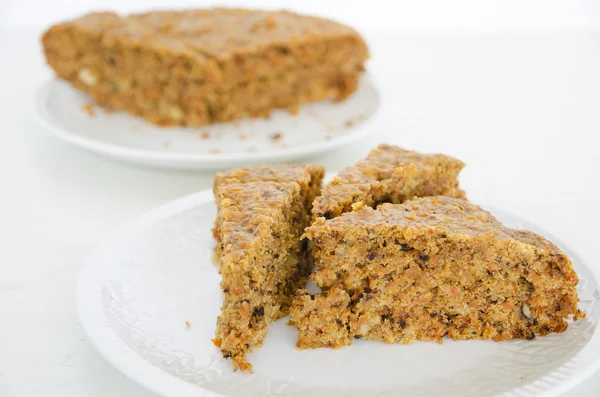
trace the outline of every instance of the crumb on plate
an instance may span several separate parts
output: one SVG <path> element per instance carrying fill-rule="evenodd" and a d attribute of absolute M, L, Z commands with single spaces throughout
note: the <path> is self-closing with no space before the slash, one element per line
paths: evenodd
<path fill-rule="evenodd" d="M 281 139 L 283 135 L 282 134 L 281 132 L 275 132 L 270 135 L 270 139 L 274 142 L 275 142 Z"/>
<path fill-rule="evenodd" d="M 95 110 L 93 105 L 89 103 L 83 105 L 83 111 L 91 118 L 95 116 Z"/>

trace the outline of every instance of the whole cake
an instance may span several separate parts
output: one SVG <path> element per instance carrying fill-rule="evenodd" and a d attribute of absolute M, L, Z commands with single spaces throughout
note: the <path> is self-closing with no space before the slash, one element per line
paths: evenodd
<path fill-rule="evenodd" d="M 123 17 L 111 12 L 92 13 L 51 27 L 41 38 L 47 61 L 59 77 L 90 96 L 99 105 L 110 109 L 123 110 L 156 124 L 195 126 L 253 116 L 266 116 L 274 108 L 294 108 L 300 104 L 325 99 L 342 100 L 356 90 L 360 74 L 369 55 L 367 46 L 358 33 L 350 27 L 325 19 L 283 11 L 266 11 L 239 9 L 217 8 L 185 11 L 156 11 Z"/>
<path fill-rule="evenodd" d="M 217 225 L 215 233 L 219 242 L 216 249 L 222 281 L 223 302 L 218 319 L 214 344 L 221 349 L 224 357 L 232 359 L 234 368 L 248 371 L 252 369 L 245 356 L 255 348 L 261 346 L 271 322 L 289 313 L 289 308 L 296 291 L 305 285 L 313 266 L 313 260 L 306 240 L 301 237 L 310 220 L 310 205 L 321 184 L 323 167 L 315 165 L 282 165 L 278 166 L 247 168 L 220 174 L 215 178 L 215 193 L 218 210 Z"/>
<path fill-rule="evenodd" d="M 312 212 L 315 218 L 322 217 L 330 219 L 352 210 L 352 205 L 360 203 L 373 207 L 383 203 L 401 203 L 414 197 L 441 195 L 462 198 L 465 194 L 459 187 L 458 176 L 464 165 L 460 160 L 441 154 L 426 154 L 405 150 L 394 145 L 381 144 L 370 152 L 366 158 L 349 167 L 344 168 L 331 182 L 326 185 L 321 196 L 315 200 Z"/>
<path fill-rule="evenodd" d="M 505 227 L 488 212 L 462 199 L 439 196 L 419 198 L 400 204 L 382 204 L 376 209 L 360 204 L 354 210 L 329 220 L 320 217 L 307 230 L 306 235 L 314 244 L 317 270 L 311 277 L 323 292 L 313 295 L 301 291 L 291 310 L 291 320 L 298 329 L 298 348 L 339 347 L 350 344 L 354 338 L 374 339 L 390 343 L 412 343 L 415 339 L 439 341 L 444 337 L 455 339 L 492 339 L 497 341 L 516 338 L 534 339 L 535 335 L 565 331 L 568 317 L 578 314 L 577 276 L 568 257 L 553 244 L 535 233 Z"/>

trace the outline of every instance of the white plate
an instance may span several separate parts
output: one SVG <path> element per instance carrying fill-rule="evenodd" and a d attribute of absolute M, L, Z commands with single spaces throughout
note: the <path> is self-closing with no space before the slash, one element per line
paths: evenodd
<path fill-rule="evenodd" d="M 86 149 L 119 159 L 143 165 L 170 168 L 195 169 L 209 169 L 230 168 L 255 163 L 281 162 L 301 159 L 328 151 L 350 143 L 366 135 L 378 131 L 381 117 L 381 99 L 373 77 L 366 72 L 362 77 L 357 92 L 343 102 L 324 101 L 303 106 L 297 116 L 281 109 L 274 111 L 269 119 L 256 118 L 195 128 L 167 127 L 156 126 L 122 112 L 108 113 L 95 106 L 92 117 L 83 109 L 89 102 L 87 97 L 64 82 L 56 79 L 45 82 L 37 92 L 35 100 L 35 111 L 38 121 L 58 138 Z"/>
<path fill-rule="evenodd" d="M 79 316 L 89 339 L 106 359 L 135 381 L 160 394 L 174 396 L 227 396 L 244 397 L 270 395 L 285 397 L 309 397 L 417 396 L 421 397 L 556 396 L 579 383 L 599 366 L 600 334 L 597 327 L 600 301 L 598 282 L 591 271 L 575 253 L 562 246 L 571 257 L 580 279 L 580 308 L 587 313 L 587 319 L 574 322 L 564 333 L 540 337 L 533 341 L 511 341 L 499 343 L 488 341 L 446 341 L 442 344 L 417 342 L 411 345 L 388 345 L 373 341 L 355 340 L 352 345 L 338 350 L 323 349 L 299 351 L 295 349 L 296 332 L 283 318 L 272 325 L 264 345 L 249 356 L 255 374 L 233 372 L 231 365 L 211 343 L 221 300 L 219 285 L 220 278 L 212 261 L 214 243 L 210 229 L 216 216 L 212 194 L 207 190 L 175 201 L 147 214 L 127 227 L 111 242 L 92 257 L 85 266 L 78 286 L 77 299 Z M 545 233 L 537 227 L 496 209 L 495 214 L 508 225 Z"/>

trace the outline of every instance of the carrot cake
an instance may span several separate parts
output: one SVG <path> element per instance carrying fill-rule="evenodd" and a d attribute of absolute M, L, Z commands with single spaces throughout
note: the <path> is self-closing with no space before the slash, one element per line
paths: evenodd
<path fill-rule="evenodd" d="M 123 16 L 110 12 L 96 12 L 52 26 L 43 34 L 42 43 L 47 62 L 59 77 L 90 96 L 96 104 L 109 109 L 122 110 L 159 125 L 196 126 L 254 116 L 267 116 L 273 108 L 288 108 L 294 111 L 299 104 L 326 99 L 342 100 L 355 91 L 369 51 L 363 39 L 354 29 L 331 20 L 284 11 L 270 11 L 224 8 L 180 11 L 159 11 Z"/>
<path fill-rule="evenodd" d="M 307 230 L 306 235 L 315 245 L 315 258 L 318 268 L 312 278 L 322 291 L 316 295 L 300 292 L 291 309 L 291 320 L 298 329 L 298 348 L 337 347 L 351 344 L 354 338 L 374 339 L 390 343 L 410 343 L 417 340 L 441 342 L 443 337 L 455 339 L 492 339 L 496 341 L 516 338 L 533 339 L 537 335 L 564 331 L 571 316 L 578 317 L 577 277 L 570 260 L 557 246 L 533 232 L 513 229 L 504 226 L 488 212 L 462 199 L 439 196 L 419 198 L 400 204 L 382 204 L 376 209 L 360 204 L 355 209 L 331 220 L 319 218 Z"/>
<path fill-rule="evenodd" d="M 271 322 L 289 313 L 289 308 L 296 291 L 304 286 L 314 263 L 306 240 L 301 237 L 310 220 L 310 204 L 320 185 L 323 174 L 322 166 L 273 166 L 238 170 L 216 175 L 215 190 L 218 213 L 216 233 L 218 237 L 217 253 L 222 280 L 223 302 L 217 322 L 216 335 L 213 341 L 226 358 L 232 358 L 234 369 L 251 371 L 252 367 L 245 356 L 255 348 L 261 346 Z"/>
<path fill-rule="evenodd" d="M 452 157 L 440 154 L 426 154 L 405 150 L 396 146 L 381 144 L 370 152 L 366 158 L 349 167 L 343 169 L 323 190 L 322 195 L 315 200 L 313 208 L 313 218 L 323 217 L 330 219 L 352 210 L 353 204 L 361 203 L 368 206 L 375 207 L 379 204 L 388 202 L 398 204 L 415 197 L 442 195 L 451 197 L 464 198 L 464 193 L 459 187 L 458 176 L 463 167 L 464 163 Z"/>

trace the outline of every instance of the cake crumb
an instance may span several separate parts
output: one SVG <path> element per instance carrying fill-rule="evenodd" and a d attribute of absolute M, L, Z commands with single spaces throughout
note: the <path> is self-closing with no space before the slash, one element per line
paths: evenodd
<path fill-rule="evenodd" d="M 239 134 L 239 139 L 242 140 L 242 141 L 247 139 L 247 138 L 246 134 L 242 133 Z"/>
<path fill-rule="evenodd" d="M 281 132 L 275 132 L 270 135 L 270 139 L 274 142 L 276 142 L 281 139 L 283 135 L 282 134 Z"/>
<path fill-rule="evenodd" d="M 576 321 L 580 319 L 585 319 L 587 314 L 579 309 L 578 309 L 575 314 L 573 318 L 574 321 Z"/>
<path fill-rule="evenodd" d="M 202 132 L 200 136 L 201 138 L 201 139 L 205 140 L 209 139 L 210 135 L 209 132 L 205 131 L 203 132 Z"/>
<path fill-rule="evenodd" d="M 95 110 L 93 105 L 89 103 L 82 106 L 83 110 L 90 118 L 93 118 L 95 115 Z"/>
<path fill-rule="evenodd" d="M 356 120 L 351 118 L 352 119 L 349 119 L 344 122 L 344 126 L 347 128 L 349 128 L 353 126 L 356 122 Z"/>
<path fill-rule="evenodd" d="M 189 321 L 185 321 L 185 326 L 188 331 L 191 327 L 191 325 Z"/>

